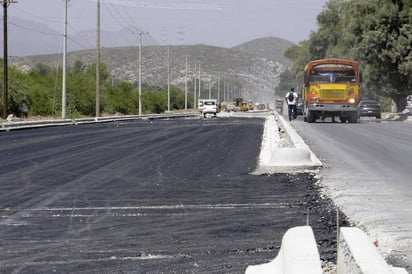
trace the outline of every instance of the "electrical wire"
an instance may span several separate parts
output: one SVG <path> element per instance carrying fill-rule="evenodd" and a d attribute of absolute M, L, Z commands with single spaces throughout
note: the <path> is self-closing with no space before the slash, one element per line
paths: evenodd
<path fill-rule="evenodd" d="M 61 34 L 60 34 L 56 32 L 56 33 L 41 31 L 31 28 L 23 26 L 19 24 L 12 22 L 9 19 L 9 24 L 22 29 L 27 30 L 31 32 L 38 33 L 51 36 L 61 36 Z"/>
<path fill-rule="evenodd" d="M 111 4 L 107 4 L 103 1 L 103 6 L 108 13 L 111 18 L 116 21 L 116 22 L 120 27 L 128 30 L 131 34 L 131 35 L 135 36 L 138 41 L 138 34 L 140 33 L 147 33 L 147 32 L 138 27 L 138 25 L 136 21 L 132 18 L 126 8 L 122 5 L 123 14 L 117 9 L 115 5 Z M 148 45 L 158 45 L 159 43 L 150 35 L 143 35 L 142 38 L 142 43 Z M 120 17 L 123 20 L 119 20 Z M 132 27 L 135 26 L 135 28 Z"/>
<path fill-rule="evenodd" d="M 128 21 L 126 21 L 125 17 L 121 15 L 119 11 L 117 9 L 113 4 L 110 4 L 111 9 L 119 16 L 117 17 L 112 14 L 114 13 L 110 13 L 113 19 L 121 26 L 126 28 L 133 33 L 134 32 L 137 30 L 132 29 Z M 123 20 L 123 23 L 122 23 L 117 19 L 120 18 Z"/>
<path fill-rule="evenodd" d="M 17 10 L 25 14 L 31 16 L 29 17 L 34 18 L 51 23 L 63 24 L 63 22 L 59 20 L 57 20 L 57 17 L 48 17 L 51 18 L 56 18 L 56 20 L 52 19 L 49 19 L 46 17 L 39 16 L 35 14 L 25 10 L 19 7 L 17 6 L 19 5 L 13 5 L 12 8 Z"/>
<path fill-rule="evenodd" d="M 88 40 L 82 36 L 81 32 L 80 32 L 77 30 L 69 23 L 68 26 L 75 34 L 76 32 L 78 38 L 86 44 L 86 47 L 85 45 L 81 45 L 82 48 L 94 48 L 95 46 Z M 68 38 L 72 41 L 74 39 L 70 38 Z M 78 44 L 81 42 L 75 42 Z"/>

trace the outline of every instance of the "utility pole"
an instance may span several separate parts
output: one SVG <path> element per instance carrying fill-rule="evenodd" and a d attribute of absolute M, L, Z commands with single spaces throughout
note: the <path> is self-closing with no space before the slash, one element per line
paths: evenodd
<path fill-rule="evenodd" d="M 168 61 L 167 68 L 167 94 L 168 112 L 170 112 L 170 48 L 168 45 L 167 50 L 167 57 Z"/>
<path fill-rule="evenodd" d="M 186 67 L 185 76 L 185 111 L 187 111 L 187 107 L 188 103 L 187 104 L 188 94 L 188 57 L 186 54 L 185 61 L 185 69 Z"/>
<path fill-rule="evenodd" d="M 142 115 L 142 87 L 141 83 L 142 79 L 142 59 L 141 61 L 142 55 L 142 33 L 143 32 L 139 31 L 139 80 L 138 78 L 139 84 L 139 115 Z"/>
<path fill-rule="evenodd" d="M 209 89 L 209 99 L 211 99 L 211 91 L 212 87 L 212 83 L 211 79 L 208 83 Z"/>
<path fill-rule="evenodd" d="M 223 97 L 223 101 L 227 102 L 228 100 L 227 101 L 226 90 L 226 81 L 224 76 L 223 79 L 223 94 L 224 92 Z"/>
<path fill-rule="evenodd" d="M 218 77 L 218 91 L 217 89 L 218 96 L 217 94 L 218 99 L 217 97 L 218 100 L 217 101 L 219 105 L 220 101 L 220 77 Z"/>
<path fill-rule="evenodd" d="M 67 54 L 67 16 L 68 4 L 68 0 L 64 0 L 65 2 L 64 30 L 64 40 L 63 59 L 63 70 L 62 75 L 63 73 L 62 80 L 62 119 L 66 119 L 66 82 L 67 82 L 66 78 L 67 74 L 66 70 Z"/>
<path fill-rule="evenodd" d="M 199 83 L 198 94 L 198 98 L 201 99 L 201 65 L 199 62 Z"/>
<path fill-rule="evenodd" d="M 193 108 L 195 109 L 197 108 L 196 99 L 196 77 L 197 79 L 196 75 L 196 71 L 197 65 L 195 62 L 194 75 L 193 83 L 194 89 L 194 101 Z"/>
<path fill-rule="evenodd" d="M 12 3 L 17 3 L 16 1 L 12 0 L 3 0 L 3 23 L 4 39 L 3 54 L 4 62 L 3 66 L 4 66 L 3 70 L 4 74 L 3 83 L 3 119 L 6 119 L 8 114 L 7 110 L 8 108 L 8 31 L 7 27 L 8 25 L 7 18 L 8 20 L 7 9 L 9 4 Z"/>
<path fill-rule="evenodd" d="M 138 81 L 139 99 L 139 115 L 142 115 L 142 35 L 144 34 L 148 34 L 148 32 L 143 32 L 140 30 L 138 30 L 139 40 L 139 48 L 138 59 L 139 57 L 138 64 L 138 70 L 139 68 L 138 77 Z"/>
<path fill-rule="evenodd" d="M 100 4 L 101 0 L 97 0 L 97 20 L 96 41 L 97 58 L 96 65 L 96 107 L 95 105 L 96 111 L 96 115 L 94 116 L 99 117 L 100 115 L 100 60 L 101 56 L 100 49 Z"/>

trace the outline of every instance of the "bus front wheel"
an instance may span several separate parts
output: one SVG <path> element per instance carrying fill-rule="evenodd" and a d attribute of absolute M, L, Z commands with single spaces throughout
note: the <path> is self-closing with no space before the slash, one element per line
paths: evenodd
<path fill-rule="evenodd" d="M 313 123 L 315 122 L 316 118 L 315 114 L 311 111 L 308 110 L 307 113 L 307 122 L 309 123 Z"/>

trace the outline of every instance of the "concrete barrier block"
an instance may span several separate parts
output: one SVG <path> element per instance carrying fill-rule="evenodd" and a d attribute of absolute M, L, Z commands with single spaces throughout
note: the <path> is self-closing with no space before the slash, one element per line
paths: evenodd
<path fill-rule="evenodd" d="M 342 227 L 340 230 L 340 235 L 338 249 L 337 272 L 339 274 L 345 274 L 349 273 L 354 274 L 387 274 L 402 273 L 402 269 L 392 267 L 388 265 L 374 244 L 364 232 L 358 228 L 354 227 Z"/>
<path fill-rule="evenodd" d="M 307 149 L 294 147 L 295 148 L 279 148 L 272 152 L 270 164 L 268 165 L 283 166 L 299 166 L 312 165 L 311 155 L 309 151 Z"/>
<path fill-rule="evenodd" d="M 309 226 L 303 226 L 301 227 L 295 227 L 288 230 L 283 237 L 281 248 L 276 258 L 272 261 L 265 264 L 253 266 L 248 266 L 245 273 L 248 274 L 261 274 L 278 273 L 299 274 L 303 273 L 310 274 L 319 274 L 323 273 L 320 261 L 320 258 L 312 228 Z"/>

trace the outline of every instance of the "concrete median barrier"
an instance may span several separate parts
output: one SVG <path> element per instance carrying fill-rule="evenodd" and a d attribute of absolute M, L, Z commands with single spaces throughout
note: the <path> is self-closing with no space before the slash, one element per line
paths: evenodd
<path fill-rule="evenodd" d="M 293 227 L 287 231 L 283 237 L 281 247 L 276 258 L 268 263 L 252 266 L 248 266 L 245 272 L 247 274 L 265 274 L 274 273 L 281 274 L 285 273 L 292 274 L 299 274 L 304 273 L 308 274 L 323 273 L 319 254 L 315 238 L 311 226 Z M 364 232 L 358 228 L 354 227 L 341 227 L 340 232 L 337 257 L 337 274 L 402 274 L 408 273 L 405 269 L 391 266 L 387 264 L 378 249 Z"/>
<path fill-rule="evenodd" d="M 320 161 L 291 126 L 284 119 L 281 115 L 274 114 L 266 116 L 265 126 L 262 141 L 261 149 L 258 166 L 252 174 L 259 174 L 279 172 L 288 172 L 319 167 L 323 164 Z M 286 135 L 286 142 L 290 144 L 288 146 L 283 145 L 284 141 L 282 141 L 279 133 L 280 129 L 285 131 Z"/>
<path fill-rule="evenodd" d="M 323 273 L 320 261 L 319 253 L 313 232 L 311 226 L 303 226 L 301 227 L 295 227 L 288 230 L 283 237 L 281 247 L 277 257 L 271 262 L 264 264 L 252 266 L 248 266 L 245 273 L 248 274 L 261 274 L 278 273 L 299 274 L 303 273 L 310 274 L 319 274 Z"/>
<path fill-rule="evenodd" d="M 306 149 L 304 148 L 294 147 L 292 148 L 278 148 L 272 153 L 271 158 L 270 164 L 276 166 L 290 166 L 292 162 L 293 167 L 294 166 L 304 166 L 309 164 L 312 165 L 310 152 Z"/>
<path fill-rule="evenodd" d="M 393 267 L 387 264 L 375 245 L 373 243 L 371 239 L 361 230 L 355 227 L 342 227 L 340 230 L 339 244 L 338 249 L 337 274 L 345 274 L 349 273 L 354 274 L 374 274 L 378 273 L 385 274 L 407 274 L 406 269 Z"/>

